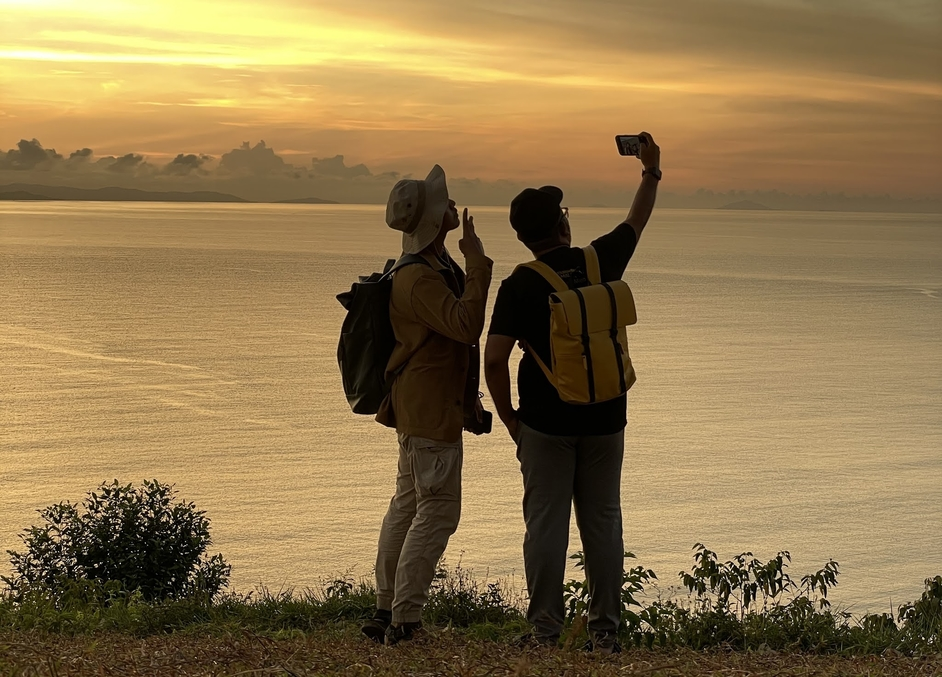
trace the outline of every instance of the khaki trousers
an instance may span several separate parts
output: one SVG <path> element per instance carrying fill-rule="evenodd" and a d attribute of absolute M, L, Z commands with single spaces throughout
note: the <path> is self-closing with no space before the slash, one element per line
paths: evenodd
<path fill-rule="evenodd" d="M 393 623 L 418 622 L 439 560 L 459 523 L 461 508 L 461 473 L 463 458 L 462 441 L 449 443 L 399 433 L 399 456 L 396 489 L 382 524 L 376 566 L 377 608 L 391 610 Z"/>

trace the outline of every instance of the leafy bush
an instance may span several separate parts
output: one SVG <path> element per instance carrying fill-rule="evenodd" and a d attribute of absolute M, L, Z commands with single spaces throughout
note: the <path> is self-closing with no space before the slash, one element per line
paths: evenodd
<path fill-rule="evenodd" d="M 694 545 L 694 564 L 689 572 L 679 572 L 680 581 L 688 594 L 686 599 L 660 599 L 644 604 L 645 586 L 657 583 L 655 572 L 638 566 L 623 571 L 621 640 L 635 646 L 680 646 L 698 650 L 712 648 L 791 650 L 872 654 L 890 649 L 908 654 L 923 655 L 942 652 L 942 575 L 926 581 L 926 591 L 920 600 L 900 607 L 898 618 L 885 614 L 871 614 L 854 621 L 848 613 L 832 611 L 827 595 L 837 583 L 840 566 L 831 559 L 818 571 L 795 581 L 786 570 L 792 558 L 786 550 L 764 563 L 748 551 L 723 562 L 702 544 Z M 563 587 L 571 634 L 581 634 L 589 601 L 586 581 L 570 581 Z M 579 570 L 585 568 L 582 552 L 572 556 Z M 625 552 L 626 559 L 635 555 Z"/>
<path fill-rule="evenodd" d="M 146 601 L 178 599 L 196 595 L 212 597 L 227 586 L 231 568 L 220 553 L 208 558 L 204 554 L 211 542 L 208 518 L 191 503 L 177 501 L 171 486 L 145 479 L 141 488 L 120 484 L 116 480 L 89 493 L 80 505 L 64 502 L 40 510 L 42 525 L 29 527 L 20 537 L 26 548 L 25 552 L 8 551 L 13 571 L 12 577 L 2 577 L 15 598 L 22 599 L 30 595 L 47 595 L 63 604 L 70 604 L 76 599 L 104 601 L 133 594 Z"/>
<path fill-rule="evenodd" d="M 623 582 L 621 593 L 623 626 L 622 631 L 623 635 L 638 644 L 647 641 L 642 637 L 644 626 L 653 627 L 654 623 L 648 608 L 638 601 L 637 596 L 643 594 L 645 585 L 657 580 L 655 571 L 639 566 L 623 570 Z M 583 617 L 587 614 L 590 597 L 586 580 L 581 581 L 571 580 L 564 585 L 564 602 L 569 620 Z M 579 570 L 585 570 L 585 555 L 580 551 L 570 556 Z M 625 551 L 624 559 L 636 559 L 635 554 Z"/>
<path fill-rule="evenodd" d="M 934 653 L 942 654 L 942 575 L 925 580 L 925 591 L 918 601 L 899 607 L 900 641 L 897 650 L 927 654 Z"/>

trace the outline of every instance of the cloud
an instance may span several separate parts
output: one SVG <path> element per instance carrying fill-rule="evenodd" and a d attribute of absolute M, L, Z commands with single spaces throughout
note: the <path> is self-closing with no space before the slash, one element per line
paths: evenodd
<path fill-rule="evenodd" d="M 309 169 L 290 164 L 263 142 L 252 145 L 247 142 L 223 155 L 218 164 L 210 155 L 198 153 L 179 153 L 163 164 L 152 164 L 141 154 L 110 155 L 93 160 L 94 154 L 88 147 L 75 151 L 66 159 L 51 149 L 44 149 L 36 139 L 20 141 L 15 149 L 0 153 L 0 184 L 19 184 L 18 189 L 30 189 L 26 184 L 96 188 L 115 186 L 156 191 L 216 191 L 262 202 L 314 197 L 348 203 L 383 204 L 400 173 L 390 171 L 375 174 L 364 163 L 347 167 L 343 155 L 326 158 L 313 158 Z M 942 199 L 938 196 L 914 200 L 876 196 L 828 194 L 792 195 L 775 191 L 754 192 L 702 190 L 692 195 L 664 192 L 658 203 L 663 207 L 711 208 L 746 199 L 782 209 L 820 209 L 878 211 L 942 211 Z M 462 205 L 508 205 L 511 198 L 526 184 L 539 185 L 547 181 L 491 180 L 463 178 L 457 172 L 449 175 L 449 193 Z M 636 183 L 608 186 L 587 178 L 558 181 L 566 192 L 568 204 L 574 207 L 601 204 L 626 207 L 631 204 Z M 835 113 L 842 113 L 842 107 L 835 105 Z M 445 158 L 442 165 L 450 167 L 451 163 Z"/>
<path fill-rule="evenodd" d="M 396 13 L 384 13 L 381 0 L 365 0 L 338 8 L 352 19 L 355 12 L 391 29 L 433 39 L 461 24 L 466 43 L 459 48 L 475 51 L 485 62 L 510 72 L 548 75 L 552 68 L 585 69 L 584 75 L 621 71 L 628 81 L 664 71 L 664 65 L 683 64 L 685 73 L 705 73 L 757 68 L 776 72 L 801 71 L 822 76 L 849 74 L 939 82 L 939 30 L 941 13 L 933 0 L 886 3 L 837 0 L 810 2 L 803 0 L 679 0 L 657 3 L 620 0 L 564 0 L 548 4 L 543 0 L 519 0 L 499 6 L 490 0 L 474 0 L 446 5 L 434 0 L 402 0 Z"/>
<path fill-rule="evenodd" d="M 940 183 L 942 75 L 941 4 L 936 0 L 683 0 L 655 3 L 632 0 L 467 0 L 461 3 L 402 0 L 394 13 L 380 0 L 237 0 L 238 12 L 218 0 L 201 3 L 161 3 L 155 12 L 111 14 L 104 24 L 94 3 L 78 3 L 65 15 L 41 2 L 15 2 L 9 13 L 11 53 L 20 54 L 2 84 L 5 128 L 75 146 L 85 138 L 110 139 L 110 149 L 147 149 L 165 165 L 183 148 L 211 151 L 217 158 L 233 144 L 224 135 L 235 126 L 255 138 L 218 163 L 167 168 L 161 176 L 214 177 L 219 166 L 231 177 L 292 177 L 301 190 L 313 179 L 373 181 L 355 165 L 361 160 L 376 172 L 391 168 L 418 175 L 438 161 L 454 176 L 512 179 L 536 184 L 585 178 L 615 186 L 624 171 L 613 155 L 612 134 L 648 129 L 662 142 L 669 183 L 681 190 L 740 188 L 936 194 Z M 281 148 L 312 149 L 303 159 L 254 146 L 259 135 Z M 892 150 L 875 159 L 869 150 L 876 130 L 891 140 Z M 120 96 L 99 86 L 121 80 Z M 224 10 L 225 22 L 207 20 Z M 69 110 L 69 125 L 62 125 L 62 110 Z"/>
<path fill-rule="evenodd" d="M 53 149 L 44 149 L 39 141 L 35 138 L 30 141 L 23 139 L 18 142 L 16 149 L 11 149 L 0 157 L 0 169 L 10 169 L 20 171 L 31 170 L 52 164 L 61 160 L 63 156 L 59 154 Z"/>
<path fill-rule="evenodd" d="M 266 201 L 311 197 L 322 197 L 342 202 L 363 203 L 384 202 L 400 173 L 389 171 L 375 174 L 363 163 L 347 166 L 343 154 L 325 158 L 312 158 L 309 167 L 291 164 L 263 141 L 255 143 L 245 142 L 222 155 L 218 162 L 211 155 L 203 153 L 178 153 L 163 163 L 150 162 L 142 153 L 130 153 L 97 157 L 91 148 L 75 150 L 67 159 L 51 150 L 44 150 L 38 140 L 24 141 L 6 153 L 0 152 L 0 185 L 30 183 L 90 188 L 114 186 L 161 191 L 211 190 L 234 194 L 251 200 Z"/>
<path fill-rule="evenodd" d="M 219 167 L 221 171 L 236 174 L 246 174 L 261 175 L 290 172 L 294 169 L 289 165 L 261 140 L 255 146 L 251 146 L 249 142 L 244 142 L 240 147 L 222 155 Z"/>
<path fill-rule="evenodd" d="M 312 170 L 314 175 L 339 177 L 344 178 L 352 178 L 360 176 L 371 176 L 372 174 L 368 168 L 363 163 L 350 167 L 345 166 L 343 155 L 337 155 L 333 157 L 321 159 L 316 157 L 312 159 Z"/>
<path fill-rule="evenodd" d="M 144 157 L 133 153 L 129 153 L 120 157 L 106 157 L 98 161 L 99 164 L 105 167 L 108 171 L 118 173 L 133 173 L 143 166 L 144 161 Z"/>
<path fill-rule="evenodd" d="M 206 170 L 202 169 L 203 165 L 213 160 L 212 156 L 202 154 L 198 155 L 194 154 L 184 154 L 180 153 L 161 170 L 165 173 L 180 176 L 184 176 L 188 175 L 192 172 L 199 174 L 207 174 Z"/>
<path fill-rule="evenodd" d="M 86 162 L 93 156 L 93 151 L 89 148 L 82 148 L 71 153 L 68 159 L 68 162 L 73 163 L 81 163 Z"/>

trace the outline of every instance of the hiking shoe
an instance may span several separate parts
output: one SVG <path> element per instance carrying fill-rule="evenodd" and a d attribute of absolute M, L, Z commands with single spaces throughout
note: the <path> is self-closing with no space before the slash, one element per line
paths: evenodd
<path fill-rule="evenodd" d="M 608 655 L 622 653 L 622 647 L 610 636 L 587 641 L 583 647 L 583 651 L 592 652 L 601 655 Z"/>
<path fill-rule="evenodd" d="M 385 646 L 393 646 L 401 642 L 412 640 L 417 630 L 422 627 L 421 622 L 408 622 L 399 624 L 391 624 L 386 628 L 385 635 Z"/>
<path fill-rule="evenodd" d="M 529 632 L 513 640 L 513 645 L 519 648 L 558 648 L 559 637 L 536 636 L 533 632 Z"/>
<path fill-rule="evenodd" d="M 366 621 L 361 627 L 361 632 L 367 637 L 377 643 L 383 644 L 386 631 L 391 622 L 391 611 L 383 610 L 378 609 L 372 618 Z"/>
<path fill-rule="evenodd" d="M 602 655 L 622 654 L 622 648 L 616 641 L 609 644 L 602 645 L 596 644 L 593 647 L 593 652 Z"/>

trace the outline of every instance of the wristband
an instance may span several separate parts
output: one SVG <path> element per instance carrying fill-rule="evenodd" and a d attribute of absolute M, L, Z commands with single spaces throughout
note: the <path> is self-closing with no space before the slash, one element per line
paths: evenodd
<path fill-rule="evenodd" d="M 642 178 L 646 175 L 650 175 L 654 177 L 658 181 L 660 181 L 662 177 L 662 173 L 659 168 L 655 167 L 650 168 L 645 168 L 642 172 Z"/>

